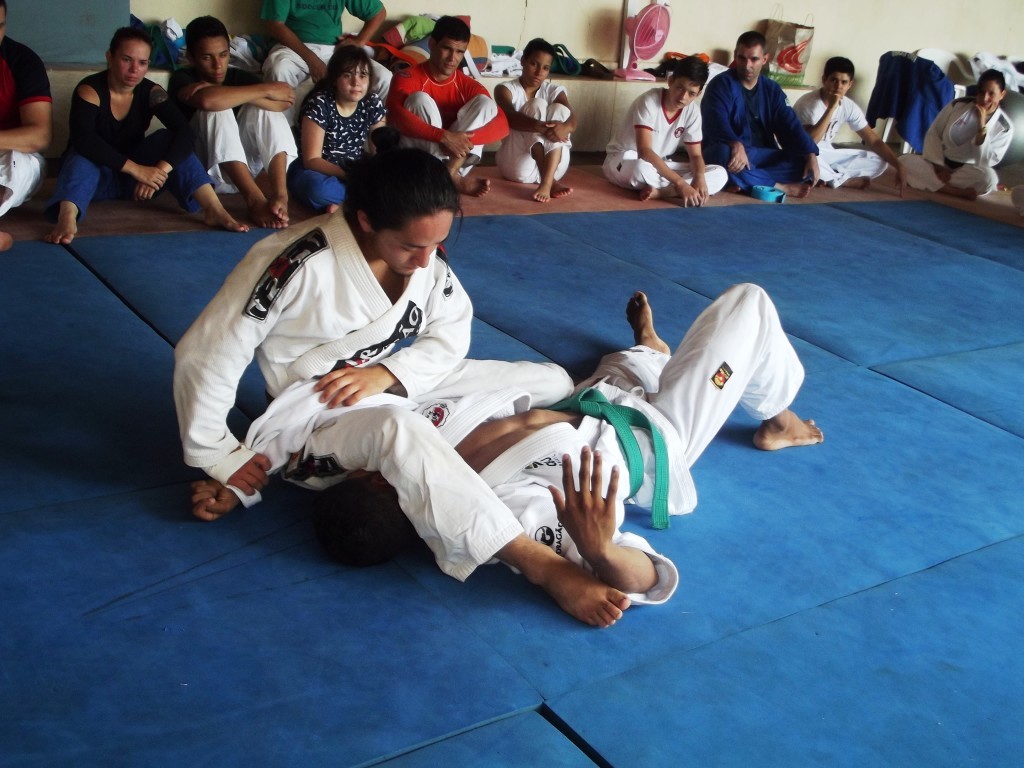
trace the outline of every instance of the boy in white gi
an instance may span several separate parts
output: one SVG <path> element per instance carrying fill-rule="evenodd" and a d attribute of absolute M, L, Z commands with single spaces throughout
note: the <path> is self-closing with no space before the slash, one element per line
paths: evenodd
<path fill-rule="evenodd" d="M 297 156 L 297 148 L 285 111 L 292 106 L 295 96 L 293 88 L 285 82 L 264 82 L 254 74 L 229 66 L 230 40 L 224 24 L 212 16 L 202 16 L 189 23 L 185 31 L 187 53 L 191 67 L 176 71 L 171 77 L 167 91 L 190 122 L 197 155 L 210 175 L 219 194 L 240 192 L 245 199 L 251 220 L 259 227 L 282 228 L 289 222 L 286 174 L 288 166 Z M 259 184 L 263 179 L 270 192 L 269 199 Z"/>
<path fill-rule="evenodd" d="M 728 178 L 725 169 L 717 165 L 706 166 L 701 149 L 702 133 L 702 118 L 698 98 L 708 78 L 708 65 L 697 57 L 689 57 L 675 62 L 668 76 L 667 88 L 654 88 L 644 93 L 633 102 L 618 131 L 607 147 L 603 170 L 606 178 L 618 186 L 639 191 L 639 199 L 678 198 L 684 207 L 704 205 L 709 197 L 722 189 Z M 685 147 L 689 162 L 670 160 L 682 142 Z"/>
<path fill-rule="evenodd" d="M 891 165 L 896 172 L 895 185 L 901 197 L 906 180 L 906 172 L 893 151 L 874 131 L 868 124 L 862 109 L 846 95 L 853 84 L 855 71 L 852 61 L 843 57 L 831 57 L 825 64 L 821 89 L 805 94 L 794 104 L 794 110 L 812 140 L 816 142 L 819 150 L 818 161 L 820 182 L 833 188 L 843 186 L 859 189 L 865 188 Z M 868 149 L 837 148 L 832 145 L 839 130 L 846 124 L 863 140 Z"/>
<path fill-rule="evenodd" d="M 504 178 L 521 183 L 538 185 L 533 197 L 538 203 L 572 194 L 572 188 L 559 183 L 569 167 L 571 145 L 570 136 L 576 128 L 577 118 L 571 108 L 565 88 L 547 79 L 556 53 L 554 47 L 543 39 L 537 38 L 527 43 L 522 55 L 523 74 L 519 78 L 502 83 L 495 88 L 495 100 L 509 121 L 510 132 L 496 153 L 496 164 Z"/>
<path fill-rule="evenodd" d="M 749 284 L 731 287 L 698 317 L 674 355 L 655 331 L 646 295 L 637 292 L 626 308 L 637 346 L 605 357 L 592 377 L 577 387 L 577 397 L 546 410 L 530 409 L 526 393 L 509 391 L 425 395 L 418 404 L 406 404 L 427 418 L 509 508 L 497 518 L 479 508 L 468 489 L 456 508 L 420 510 L 399 503 L 420 536 L 427 539 L 443 567 L 441 552 L 447 545 L 439 521 L 460 520 L 452 529 L 482 543 L 508 518 L 516 520 L 528 538 L 548 544 L 554 552 L 622 594 L 608 593 L 576 618 L 606 627 L 631 603 L 659 603 L 669 599 L 679 579 L 675 567 L 639 537 L 619 532 L 627 497 L 652 509 L 655 527 L 667 527 L 668 515 L 692 512 L 697 500 L 689 469 L 738 403 L 762 421 L 753 444 L 764 451 L 821 442 L 824 437 L 813 421 L 801 421 L 789 408 L 803 380 L 803 370 L 780 325 L 775 308 L 762 289 Z M 311 386 L 299 385 L 252 426 L 247 440 L 285 468 L 285 477 L 306 486 L 322 488 L 343 478 L 312 484 L 303 467 L 330 454 L 330 414 L 317 403 Z M 238 502 L 218 484 L 202 482 L 194 487 L 193 503 L 223 515 Z M 390 525 L 387 509 L 379 508 L 366 518 L 366 526 Z M 371 495 L 373 481 L 360 472 L 362 482 L 347 498 Z M 582 455 L 578 491 L 575 485 L 569 454 Z M 606 490 L 599 458 L 614 468 Z M 455 466 L 447 461 L 434 469 L 445 475 Z M 341 535 L 361 535 L 339 521 Z M 625 426 L 613 424 L 620 416 L 629 420 Z M 588 414 L 609 414 L 609 421 Z M 566 499 L 554 488 L 563 485 Z M 591 474 L 591 451 L 596 460 Z"/>

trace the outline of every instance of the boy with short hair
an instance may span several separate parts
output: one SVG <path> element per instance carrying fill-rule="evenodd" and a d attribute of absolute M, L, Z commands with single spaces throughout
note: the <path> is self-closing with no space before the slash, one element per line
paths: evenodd
<path fill-rule="evenodd" d="M 702 133 L 702 114 L 697 100 L 708 78 L 709 66 L 698 57 L 688 57 L 675 63 L 668 75 L 667 88 L 653 88 L 642 94 L 633 102 L 616 135 L 608 145 L 603 170 L 607 179 L 618 186 L 639 191 L 640 200 L 676 197 L 684 207 L 704 205 L 709 197 L 722 189 L 728 180 L 726 170 L 718 165 L 706 166 L 701 149 Z M 690 162 L 673 161 L 669 159 L 683 143 Z"/>
<path fill-rule="evenodd" d="M 296 143 L 284 113 L 294 102 L 294 90 L 284 82 L 265 82 L 253 74 L 229 65 L 230 39 L 224 24 L 210 15 L 194 19 L 186 28 L 186 48 L 190 67 L 176 71 L 171 78 L 168 91 L 190 123 L 197 155 L 211 176 L 217 193 L 241 192 L 246 202 L 250 218 L 258 227 L 285 228 L 289 223 L 286 177 L 287 167 L 297 156 Z M 269 199 L 256 180 L 265 175 L 270 192 Z"/>
<path fill-rule="evenodd" d="M 855 71 L 852 61 L 843 57 L 832 57 L 825 64 L 821 89 L 803 95 L 793 107 L 808 134 L 818 145 L 819 152 L 818 161 L 821 182 L 831 187 L 845 186 L 860 189 L 866 188 L 872 179 L 884 173 L 887 165 L 892 165 L 897 175 L 895 183 L 901 197 L 907 174 L 892 149 L 886 145 L 868 124 L 862 108 L 846 95 L 853 84 Z M 836 148 L 832 144 L 842 125 L 848 125 L 863 141 L 868 149 Z"/>
<path fill-rule="evenodd" d="M 461 193 L 476 196 L 485 195 L 491 187 L 488 179 L 468 179 L 469 170 L 481 159 L 484 145 L 503 139 L 509 132 L 507 119 L 484 86 L 460 70 L 471 36 L 469 26 L 459 18 L 445 15 L 437 21 L 429 39 L 430 54 L 426 61 L 396 73 L 386 101 L 388 123 L 402 133 L 402 145 L 422 149 L 444 160 Z"/>
<path fill-rule="evenodd" d="M 495 87 L 495 100 L 509 121 L 510 133 L 496 153 L 496 163 L 504 178 L 521 183 L 538 184 L 532 199 L 541 202 L 571 194 L 572 188 L 558 183 L 569 167 L 571 142 L 570 135 L 576 129 L 577 119 L 571 108 L 565 88 L 548 79 L 555 56 L 555 48 L 542 38 L 536 38 L 527 43 L 522 55 L 523 75 Z"/>

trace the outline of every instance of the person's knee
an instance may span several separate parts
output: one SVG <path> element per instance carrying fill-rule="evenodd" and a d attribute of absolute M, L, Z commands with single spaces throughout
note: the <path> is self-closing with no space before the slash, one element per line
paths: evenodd
<path fill-rule="evenodd" d="M 404 103 L 405 108 L 411 112 L 421 116 L 432 111 L 437 111 L 437 106 L 435 101 L 428 94 L 418 91 L 408 95 Z"/>

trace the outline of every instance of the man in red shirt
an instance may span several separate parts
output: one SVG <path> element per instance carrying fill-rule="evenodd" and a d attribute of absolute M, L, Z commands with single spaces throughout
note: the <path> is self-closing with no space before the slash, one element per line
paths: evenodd
<path fill-rule="evenodd" d="M 461 193 L 477 196 L 485 195 L 490 189 L 489 179 L 468 179 L 469 170 L 480 160 L 484 145 L 501 140 L 509 133 L 508 121 L 485 87 L 459 69 L 469 44 L 470 28 L 460 19 L 446 15 L 437 21 L 429 39 L 430 56 L 426 61 L 397 73 L 393 78 L 387 101 L 388 123 L 401 133 L 403 145 L 421 148 L 443 159 L 447 164 Z"/>
<path fill-rule="evenodd" d="M 21 204 L 35 192 L 44 177 L 45 165 L 41 152 L 49 146 L 52 134 L 52 102 L 48 78 L 42 61 L 32 50 L 6 36 L 7 0 L 0 0 L 0 215 Z M 14 241 L 8 233 L 0 232 L 0 250 L 6 250 Z"/>

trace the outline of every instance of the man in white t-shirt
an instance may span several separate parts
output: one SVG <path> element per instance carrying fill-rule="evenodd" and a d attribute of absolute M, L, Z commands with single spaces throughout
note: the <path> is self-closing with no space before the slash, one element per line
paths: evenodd
<path fill-rule="evenodd" d="M 606 178 L 617 186 L 637 190 L 641 200 L 677 197 L 683 206 L 702 206 L 709 197 L 722 189 L 728 180 L 726 170 L 718 165 L 705 165 L 701 145 L 703 136 L 701 111 L 697 100 L 708 78 L 708 65 L 697 57 L 688 57 L 675 63 L 668 76 L 667 88 L 654 88 L 642 94 L 634 101 L 607 148 L 603 171 Z M 685 146 L 689 162 L 671 160 L 681 145 Z"/>
<path fill-rule="evenodd" d="M 897 173 L 895 184 L 901 196 L 906 180 L 906 173 L 892 149 L 869 126 L 863 111 L 846 93 L 852 87 L 854 78 L 854 65 L 848 58 L 834 57 L 826 61 L 821 89 L 805 94 L 795 103 L 794 109 L 809 135 L 818 144 L 820 181 L 830 187 L 866 188 L 872 179 L 881 175 L 890 164 Z M 837 148 L 832 145 L 842 125 L 848 125 L 863 141 L 868 149 Z"/>

